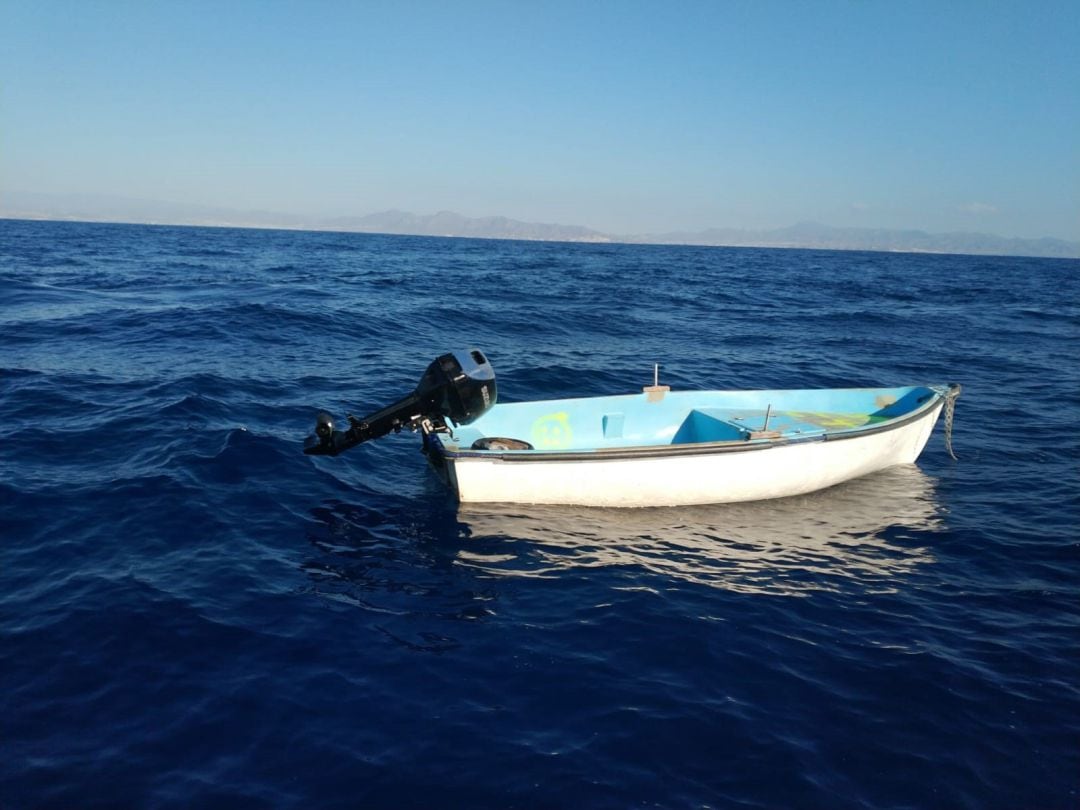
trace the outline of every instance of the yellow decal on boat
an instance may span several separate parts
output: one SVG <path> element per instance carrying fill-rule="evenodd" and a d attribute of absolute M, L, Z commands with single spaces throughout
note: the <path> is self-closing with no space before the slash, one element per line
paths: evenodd
<path fill-rule="evenodd" d="M 559 412 L 540 417 L 533 424 L 531 434 L 533 445 L 538 448 L 553 449 L 562 449 L 570 446 L 572 438 L 572 432 L 567 412 Z"/>

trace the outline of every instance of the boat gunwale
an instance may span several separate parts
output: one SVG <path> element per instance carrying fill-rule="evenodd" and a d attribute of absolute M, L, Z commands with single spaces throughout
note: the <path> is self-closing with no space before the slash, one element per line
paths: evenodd
<path fill-rule="evenodd" d="M 923 386 L 935 394 L 928 401 L 908 413 L 885 422 L 810 435 L 761 439 L 743 439 L 727 441 L 603 448 L 592 450 L 531 450 L 511 452 L 497 452 L 477 450 L 451 450 L 445 447 L 438 434 L 431 434 L 440 453 L 448 459 L 456 461 L 497 461 L 517 463 L 529 463 L 618 460 L 644 458 L 661 458 L 757 451 L 797 444 L 848 440 L 895 430 L 924 418 L 929 411 L 943 403 L 949 393 L 957 387 L 955 384 Z"/>

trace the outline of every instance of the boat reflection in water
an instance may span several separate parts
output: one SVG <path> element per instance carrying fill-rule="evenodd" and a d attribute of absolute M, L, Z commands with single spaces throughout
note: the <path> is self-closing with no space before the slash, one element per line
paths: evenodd
<path fill-rule="evenodd" d="M 798 595 L 820 590 L 844 590 L 854 587 L 866 593 L 895 591 L 896 580 L 934 559 L 927 545 L 931 535 L 943 529 L 942 512 L 936 501 L 933 480 L 914 465 L 899 466 L 816 493 L 778 500 L 696 507 L 630 509 L 589 509 L 549 506 L 462 505 L 458 514 L 460 532 L 467 538 L 457 556 L 457 564 L 498 576 L 559 577 L 574 569 L 626 569 L 639 584 L 642 570 L 672 579 L 742 592 Z"/>

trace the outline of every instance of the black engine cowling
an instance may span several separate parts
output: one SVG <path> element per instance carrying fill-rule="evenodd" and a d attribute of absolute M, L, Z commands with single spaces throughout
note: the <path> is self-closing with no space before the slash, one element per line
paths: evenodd
<path fill-rule="evenodd" d="M 346 430 L 337 430 L 333 418 L 324 412 L 317 416 L 315 434 L 306 439 L 304 453 L 312 455 L 335 455 L 355 445 L 407 427 L 434 430 L 445 429 L 447 419 L 456 425 L 468 424 L 478 418 L 496 403 L 497 391 L 494 370 L 482 352 L 473 349 L 443 354 L 429 365 L 412 393 L 391 405 L 363 419 L 348 416 L 349 426 Z"/>

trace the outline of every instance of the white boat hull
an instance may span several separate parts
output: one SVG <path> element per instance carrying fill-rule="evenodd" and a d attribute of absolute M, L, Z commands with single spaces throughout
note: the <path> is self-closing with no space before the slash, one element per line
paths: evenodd
<path fill-rule="evenodd" d="M 942 409 L 941 401 L 914 419 L 883 430 L 829 438 L 750 447 L 732 452 L 730 447 L 684 453 L 541 459 L 519 460 L 503 457 L 487 458 L 447 455 L 438 459 L 448 482 L 462 503 L 517 503 L 625 507 L 673 506 L 765 500 L 809 493 L 898 464 L 912 464 L 925 446 Z"/>

